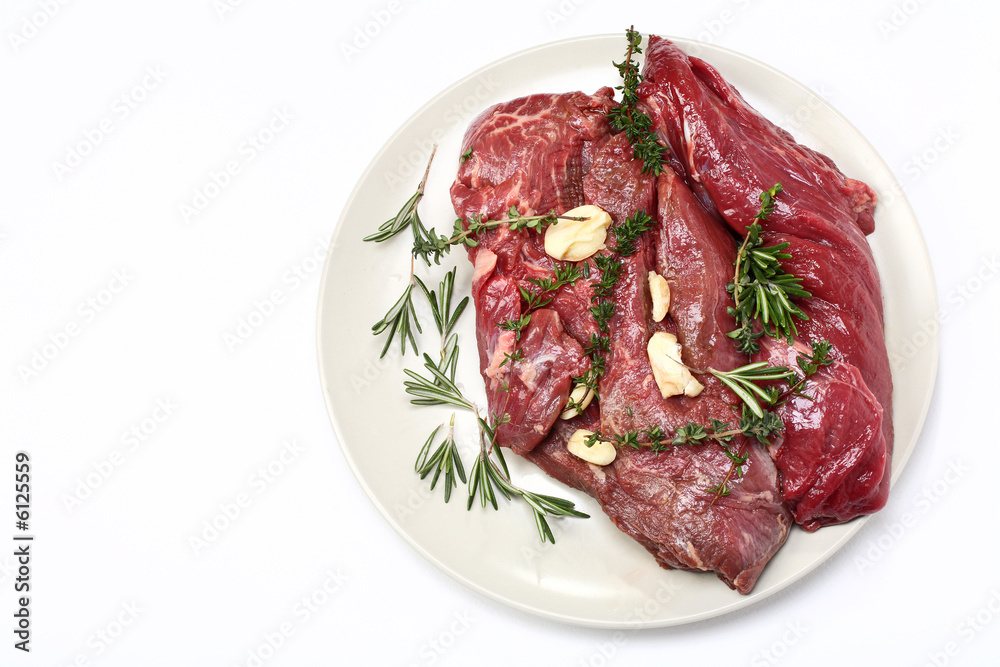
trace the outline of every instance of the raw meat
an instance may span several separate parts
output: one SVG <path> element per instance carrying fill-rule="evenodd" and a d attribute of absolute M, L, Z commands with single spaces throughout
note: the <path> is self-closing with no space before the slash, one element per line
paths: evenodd
<path fill-rule="evenodd" d="M 879 510 L 886 502 L 890 478 L 892 442 L 891 376 L 884 340 L 880 281 L 865 235 L 874 230 L 875 193 L 865 184 L 844 176 L 829 158 L 795 142 L 792 137 L 759 114 L 708 63 L 689 57 L 669 40 L 650 36 L 643 73 L 645 78 L 639 92 L 662 138 L 680 160 L 687 184 L 697 193 L 701 202 L 725 221 L 737 233 L 742 235 L 759 208 L 759 194 L 779 181 L 784 187 L 762 233 L 767 246 L 787 241 L 793 258 L 784 262 L 785 270 L 803 279 L 803 287 L 814 295 L 799 304 L 810 320 L 799 325 L 800 341 L 830 340 L 841 381 L 823 384 L 824 373 L 816 382 L 824 393 L 839 388 L 834 395 L 807 405 L 798 399 L 781 411 L 787 427 L 783 444 L 773 452 L 783 479 L 785 495 L 799 523 L 809 530 Z M 794 361 L 796 354 L 780 341 L 770 340 L 758 359 L 780 358 Z M 857 456 L 842 458 L 847 441 Z M 879 416 L 879 428 L 872 429 L 871 415 Z M 836 429 L 825 428 L 836 421 Z"/>
<path fill-rule="evenodd" d="M 568 454 L 565 443 L 574 430 L 588 425 L 610 435 L 657 424 L 667 433 L 689 422 L 735 421 L 737 399 L 719 382 L 708 375 L 701 397 L 663 399 L 653 379 L 645 347 L 652 332 L 669 328 L 685 345 L 685 361 L 729 370 L 742 362 L 723 333 L 734 325 L 725 313 L 725 285 L 735 251 L 735 240 L 703 209 L 681 180 L 668 173 L 657 179 L 643 174 L 624 135 L 612 135 L 603 116 L 588 115 L 591 109 L 610 109 L 607 89 L 594 95 L 536 95 L 487 110 L 467 132 L 463 151 L 473 150 L 451 190 L 457 215 L 502 216 L 512 205 L 525 215 L 551 208 L 558 213 L 587 202 L 610 212 L 615 226 L 640 209 L 656 217 L 658 226 L 637 243 L 637 252 L 623 259 L 624 269 L 614 289 L 615 314 L 610 322 L 612 346 L 600 387 L 600 405 L 569 421 L 556 419 L 568 397 L 571 376 L 581 374 L 590 364 L 578 351 L 598 329 L 590 311 L 592 288 L 600 272 L 589 259 L 590 276 L 560 290 L 550 305 L 531 314 L 531 323 L 520 340 L 495 324 L 522 315 L 517 286 L 532 288 L 527 278 L 551 276 L 555 263 L 545 254 L 538 234 L 501 227 L 481 235 L 469 254 L 475 266 L 474 288 L 481 363 L 491 414 L 512 414 L 512 420 L 498 429 L 496 441 L 527 457 L 553 476 L 594 496 L 618 527 L 644 545 L 663 566 L 713 572 L 741 593 L 750 592 L 762 569 L 787 537 L 792 515 L 781 501 L 776 468 L 762 447 L 739 437 L 730 446 L 748 452 L 747 462 L 735 475 L 728 455 L 716 444 L 680 447 L 658 453 L 622 448 L 614 464 L 598 469 Z M 649 316 L 647 278 L 650 268 L 663 272 L 677 287 L 668 324 L 654 323 Z M 521 381 L 527 371 L 549 361 L 548 373 L 534 388 Z M 545 345 L 533 346 L 531 332 L 537 321 L 546 327 Z M 718 497 L 711 489 L 729 478 L 730 495 Z M 516 347 L 525 358 L 510 365 L 502 362 Z M 517 142 L 529 136 L 530 152 Z"/>
<path fill-rule="evenodd" d="M 510 414 L 511 420 L 497 429 L 497 441 L 518 453 L 528 452 L 544 438 L 567 401 L 572 377 L 582 375 L 590 366 L 579 341 L 587 341 L 596 327 L 589 313 L 591 281 L 578 281 L 572 288 L 562 289 L 550 305 L 534 312 L 520 342 L 513 331 L 503 331 L 496 325 L 521 316 L 521 301 L 517 288 L 536 289 L 528 280 L 553 276 L 554 261 L 545 253 L 540 235 L 529 231 L 512 231 L 502 226 L 476 237 L 480 244 L 468 250 L 474 266 L 473 299 L 476 305 L 480 361 L 491 415 Z M 490 107 L 477 118 L 466 133 L 463 150 L 472 152 L 462 164 L 450 194 L 457 214 L 466 219 L 474 215 L 502 219 L 512 207 L 523 215 L 566 211 L 584 203 L 584 175 L 593 159 L 592 142 L 608 142 L 609 128 L 605 115 L 613 105 L 611 88 L 603 88 L 592 96 L 577 92 L 561 95 L 534 95 Z M 523 360 L 512 362 L 504 357 L 515 353 L 515 344 Z"/>

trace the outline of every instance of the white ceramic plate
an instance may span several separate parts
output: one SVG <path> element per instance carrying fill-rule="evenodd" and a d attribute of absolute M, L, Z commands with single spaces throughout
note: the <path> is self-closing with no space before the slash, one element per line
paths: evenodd
<path fill-rule="evenodd" d="M 410 272 L 408 232 L 383 245 L 360 241 L 396 212 L 417 187 L 432 144 L 439 146 L 420 211 L 425 224 L 449 231 L 455 219 L 447 193 L 457 167 L 462 135 L 470 121 L 488 105 L 532 92 L 592 91 L 604 85 L 618 85 L 618 75 L 611 63 L 622 59 L 624 39 L 621 35 L 581 38 L 541 46 L 510 56 L 466 77 L 434 98 L 403 125 L 375 157 L 349 199 L 336 230 L 322 279 L 318 315 L 318 351 L 322 387 L 338 440 L 359 482 L 389 523 L 425 558 L 471 588 L 521 610 L 581 625 L 624 628 L 667 626 L 715 616 L 752 604 L 803 577 L 839 549 L 864 524 L 864 519 L 809 534 L 796 529 L 764 572 L 751 595 L 739 596 L 712 575 L 662 570 L 644 549 L 613 527 L 593 500 L 554 482 L 514 455 L 507 455 L 516 484 L 573 499 L 593 518 L 553 520 L 557 544 L 540 544 L 529 509 L 521 502 L 504 503 L 499 512 L 475 506 L 467 513 L 463 486 L 446 506 L 440 487 L 433 491 L 413 473 L 415 456 L 432 429 L 450 418 L 450 409 L 411 407 L 403 390 L 403 367 L 421 369 L 412 352 L 400 359 L 397 344 L 379 360 L 383 339 L 374 337 L 367 326 L 380 319 L 402 292 Z M 758 109 L 806 144 L 831 156 L 845 173 L 868 182 L 880 194 L 876 233 L 870 237 L 884 284 L 887 339 L 894 368 L 896 437 L 893 476 L 895 482 L 915 446 L 932 393 L 938 355 L 933 278 L 925 245 L 913 214 L 890 170 L 856 129 L 817 95 L 774 69 L 739 54 L 710 45 L 676 39 L 680 46 L 712 63 Z M 471 306 L 460 327 L 460 377 L 468 395 L 483 402 Z M 459 415 L 458 440 L 468 466 L 477 447 L 471 415 Z M 422 298 L 415 299 L 424 329 L 420 349 L 435 353 L 433 323 Z M 444 264 L 459 266 L 458 289 L 467 294 L 472 268 L 460 248 Z M 445 267 L 417 268 L 429 286 L 436 286 Z"/>

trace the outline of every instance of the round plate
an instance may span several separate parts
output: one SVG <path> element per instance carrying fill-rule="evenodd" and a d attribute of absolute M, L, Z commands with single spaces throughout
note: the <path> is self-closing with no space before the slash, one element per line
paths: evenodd
<path fill-rule="evenodd" d="M 625 41 L 621 35 L 580 38 L 548 44 L 512 55 L 466 77 L 435 97 L 404 124 L 375 157 L 351 195 L 337 227 L 322 278 L 318 314 L 318 353 L 322 387 L 337 437 L 359 482 L 388 522 L 425 558 L 469 587 L 515 608 L 576 624 L 612 628 L 658 627 L 703 619 L 745 607 L 791 584 L 830 557 L 863 525 L 865 518 L 809 534 L 795 528 L 750 595 L 740 597 L 712 575 L 662 570 L 642 547 L 616 529 L 591 498 L 557 483 L 514 455 L 507 456 L 515 483 L 532 490 L 573 499 L 592 518 L 551 520 L 557 543 L 541 545 L 528 507 L 518 500 L 501 503 L 500 512 L 475 506 L 467 512 L 465 486 L 445 505 L 441 486 L 433 490 L 413 472 L 416 454 L 433 429 L 451 418 L 450 408 L 411 406 L 403 389 L 403 366 L 420 371 L 422 362 L 410 351 L 402 358 L 397 343 L 380 359 L 383 338 L 373 336 L 369 328 L 395 303 L 410 278 L 409 232 L 380 245 L 361 241 L 395 213 L 417 188 L 433 144 L 439 145 L 420 208 L 421 220 L 443 232 L 451 229 L 455 217 L 447 193 L 457 169 L 462 136 L 471 120 L 488 105 L 531 93 L 596 89 L 619 82 L 611 62 L 621 60 Z M 916 443 L 932 393 L 938 355 L 935 291 L 927 250 L 913 214 L 890 170 L 856 129 L 816 94 L 776 70 L 742 55 L 707 44 L 675 39 L 682 48 L 710 62 L 761 112 L 793 133 L 798 140 L 832 157 L 845 174 L 868 182 L 880 195 L 875 232 L 870 238 L 883 282 L 887 339 L 894 373 L 895 448 L 892 481 L 896 481 Z M 471 304 L 459 327 L 461 354 L 459 376 L 467 396 L 485 406 Z M 416 271 L 432 289 L 451 265 L 457 265 L 456 298 L 467 293 L 472 271 L 461 247 L 440 266 L 417 265 Z M 478 447 L 472 414 L 458 414 L 456 435 L 467 469 Z M 425 331 L 418 339 L 422 350 L 436 356 L 440 343 L 422 295 L 413 299 Z"/>

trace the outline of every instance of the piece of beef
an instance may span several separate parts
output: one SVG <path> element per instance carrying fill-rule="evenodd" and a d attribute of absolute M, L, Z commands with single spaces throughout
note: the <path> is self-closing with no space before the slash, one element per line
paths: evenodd
<path fill-rule="evenodd" d="M 605 113 L 613 107 L 613 90 L 603 87 L 593 95 L 576 92 L 559 95 L 537 94 L 494 105 L 478 116 L 468 128 L 463 141 L 462 152 L 472 151 L 461 164 L 450 194 L 459 217 L 481 214 L 489 219 L 501 219 L 512 205 L 525 215 L 544 214 L 551 211 L 562 212 L 583 204 L 584 142 L 596 140 L 610 133 Z"/>
<path fill-rule="evenodd" d="M 645 346 L 655 330 L 670 329 L 682 343 L 682 361 L 691 368 L 729 370 L 743 362 L 724 334 L 735 326 L 726 309 L 728 298 L 726 288 L 736 251 L 735 242 L 701 206 L 680 179 L 668 169 L 657 179 L 657 225 L 637 246 L 636 253 L 623 259 L 623 269 L 614 289 L 615 313 L 610 322 L 611 349 L 607 359 L 607 371 L 600 384 L 600 429 L 604 434 L 642 431 L 655 424 L 668 434 L 687 424 L 709 425 L 714 420 L 734 424 L 739 416 L 733 406 L 740 401 L 712 375 L 698 375 L 706 387 L 697 397 L 675 396 L 663 399 L 653 376 Z M 618 527 L 644 545 L 666 567 L 713 572 L 738 592 L 749 593 L 765 565 L 785 541 L 792 518 L 781 498 L 776 467 L 759 444 L 737 436 L 728 446 L 749 456 L 737 475 L 732 462 L 718 443 L 674 447 L 665 453 L 622 448 L 613 464 L 602 469 L 602 484 L 595 496 Z M 647 277 L 651 267 L 669 279 L 672 294 L 669 319 L 662 325 L 650 319 Z M 547 470 L 563 464 L 539 462 L 552 448 L 548 442 L 533 459 Z M 717 498 L 715 492 L 726 479 L 730 494 Z M 553 437 L 562 442 L 563 433 Z"/>
<path fill-rule="evenodd" d="M 821 504 L 797 502 L 796 518 L 808 530 L 879 510 L 886 502 L 890 477 L 892 441 L 891 376 L 884 340 L 880 281 L 865 235 L 874 229 L 875 194 L 867 185 L 844 176 L 829 158 L 795 142 L 791 136 L 759 114 L 708 63 L 689 57 L 669 40 L 650 36 L 640 94 L 658 132 L 682 163 L 686 180 L 702 202 L 741 235 L 760 207 L 759 194 L 779 181 L 783 187 L 775 209 L 763 226 L 766 245 L 788 241 L 793 258 L 783 263 L 787 271 L 803 279 L 802 286 L 814 295 L 798 304 L 810 319 L 798 325 L 801 341 L 830 340 L 837 361 L 856 370 L 855 392 L 841 392 L 808 406 L 796 399 L 792 417 L 785 408 L 786 424 L 803 422 L 805 413 L 830 423 L 836 419 L 835 410 L 850 415 L 872 414 L 873 407 L 880 407 L 880 429 L 870 434 L 870 419 L 838 422 L 839 436 L 867 450 L 842 476 L 822 474 L 829 462 L 827 456 L 811 456 L 824 450 L 822 439 L 829 436 L 815 429 L 788 428 L 782 449 L 799 455 L 778 457 L 778 465 L 795 460 L 795 470 L 781 470 L 786 478 L 809 479 L 814 486 L 807 494 L 825 499 Z M 805 492 L 797 487 L 790 499 Z M 813 474 L 803 474 L 811 464 Z"/>
<path fill-rule="evenodd" d="M 768 451 L 781 473 L 782 495 L 796 519 L 806 530 L 814 530 L 824 525 L 843 522 L 862 514 L 870 513 L 872 500 L 880 496 L 886 460 L 889 454 L 882 429 L 883 409 L 853 365 L 835 361 L 806 380 L 797 392 L 775 409 L 784 424 L 784 432 L 772 439 Z M 784 340 L 761 339 L 763 359 L 773 366 L 797 367 L 796 357 L 812 352 L 799 342 L 790 347 Z"/>
<path fill-rule="evenodd" d="M 518 288 L 538 290 L 529 280 L 554 277 L 555 262 L 544 251 L 542 236 L 530 230 L 512 231 L 505 225 L 476 236 L 477 245 L 469 248 L 469 256 L 474 265 L 473 298 L 476 309 L 481 372 L 486 383 L 490 415 L 510 414 L 512 419 L 497 428 L 497 442 L 520 454 L 531 450 L 545 435 L 568 401 L 572 378 L 583 374 L 590 366 L 582 348 L 596 329 L 590 310 L 592 278 L 560 290 L 545 308 L 533 312 L 528 327 L 519 334 L 498 328 L 499 323 L 520 318 L 524 311 Z M 476 214 L 488 219 L 503 219 L 512 207 L 523 215 L 562 213 L 584 203 L 585 177 L 593 164 L 601 161 L 611 133 L 605 115 L 613 105 L 611 88 L 603 88 L 593 95 L 576 92 L 557 95 L 533 95 L 493 106 L 476 118 L 466 133 L 462 149 L 470 155 L 462 164 L 450 192 L 457 216 L 466 220 Z"/>
<path fill-rule="evenodd" d="M 602 467 L 589 464 L 569 453 L 565 444 L 576 428 L 596 427 L 596 419 L 586 414 L 573 420 L 558 422 L 545 440 L 525 457 L 551 476 L 596 498 L 615 525 L 646 548 L 662 567 L 716 573 L 721 580 L 742 594 L 750 593 L 764 567 L 785 540 L 792 520 L 779 495 L 776 469 L 760 445 L 749 444 L 749 456 L 742 475 L 729 481 L 730 494 L 718 498 L 708 489 L 723 482 L 731 462 L 717 445 L 678 446 L 663 454 L 624 448 L 611 465 Z"/>
<path fill-rule="evenodd" d="M 497 428 L 497 441 L 518 453 L 529 451 L 544 437 L 566 404 L 573 377 L 582 374 L 590 366 L 580 344 L 565 332 L 559 314 L 550 308 L 536 310 L 518 339 L 514 331 L 501 329 L 498 324 L 507 320 L 521 318 L 522 308 L 517 279 L 496 271 L 497 257 L 490 249 L 484 248 L 477 253 L 472 291 L 476 311 L 480 358 L 480 369 L 485 381 L 490 415 L 508 414 L 511 418 Z"/>
<path fill-rule="evenodd" d="M 792 517 L 781 501 L 775 467 L 761 447 L 738 436 L 729 446 L 748 453 L 747 463 L 737 471 L 723 449 L 714 443 L 656 452 L 622 449 L 613 465 L 597 468 L 568 453 L 566 442 L 576 428 L 600 429 L 608 435 L 658 426 L 669 432 L 689 422 L 734 421 L 736 398 L 712 376 L 702 377 L 707 387 L 699 398 L 681 396 L 663 399 L 653 378 L 645 347 L 653 331 L 670 330 L 681 338 L 687 363 L 730 370 L 741 362 L 724 333 L 735 326 L 726 313 L 726 286 L 735 253 L 735 241 L 705 212 L 685 184 L 669 173 L 657 179 L 643 173 L 624 135 L 612 135 L 600 120 L 581 126 L 579 119 L 594 119 L 566 107 L 601 108 L 605 101 L 601 90 L 594 98 L 577 93 L 548 96 L 552 111 L 544 110 L 543 95 L 503 104 L 480 117 L 467 134 L 464 149 L 480 156 L 480 163 L 466 161 L 451 191 L 457 214 L 499 216 L 513 206 L 526 215 L 551 205 L 558 213 L 582 203 L 597 205 L 610 213 L 614 222 L 607 245 L 615 246 L 615 228 L 640 209 L 653 216 L 658 225 L 636 244 L 637 252 L 623 259 L 623 271 L 614 288 L 615 314 L 610 323 L 611 349 L 598 400 L 581 416 L 569 421 L 555 419 L 560 404 L 552 398 L 567 391 L 572 370 L 552 363 L 541 385 L 542 406 L 521 384 L 521 365 L 549 355 L 531 348 L 529 334 L 537 318 L 546 326 L 550 348 L 576 362 L 577 349 L 568 339 L 585 345 L 597 328 L 591 313 L 593 286 L 600 274 L 592 260 L 587 261 L 591 276 L 560 290 L 548 306 L 531 314 L 531 323 L 520 340 L 495 324 L 520 316 L 524 310 L 516 288 L 530 288 L 529 278 L 551 276 L 555 264 L 543 251 L 540 235 L 501 228 L 481 235 L 469 254 L 475 265 L 473 291 L 483 373 L 492 414 L 511 413 L 512 419 L 498 429 L 498 442 L 524 455 L 552 476 L 595 497 L 616 525 L 651 551 L 662 566 L 713 572 L 742 593 L 749 592 L 763 567 L 785 540 Z M 669 319 L 655 324 L 649 316 L 648 271 L 652 268 L 668 278 L 675 292 Z M 489 154 L 511 147 L 509 135 L 530 138 L 530 152 L 517 145 L 510 156 Z M 719 497 L 710 489 L 728 479 L 729 495 Z M 527 362 L 503 363 L 517 348 Z M 553 329 L 556 322 L 563 322 L 562 335 Z M 549 436 L 535 445 L 544 430 Z"/>

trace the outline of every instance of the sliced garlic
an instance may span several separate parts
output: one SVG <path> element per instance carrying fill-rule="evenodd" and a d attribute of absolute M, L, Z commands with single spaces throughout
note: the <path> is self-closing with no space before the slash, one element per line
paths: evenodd
<path fill-rule="evenodd" d="M 561 413 L 560 418 L 565 420 L 575 417 L 588 407 L 595 395 L 594 389 L 584 384 L 578 384 L 572 390 L 569 398 L 568 407 Z"/>
<path fill-rule="evenodd" d="M 601 208 L 590 204 L 565 211 L 564 216 L 585 218 L 581 220 L 573 220 L 561 219 L 546 228 L 544 239 L 544 247 L 547 254 L 557 260 L 572 261 L 580 261 L 589 257 L 604 248 L 608 228 L 612 222 L 611 216 Z"/>
<path fill-rule="evenodd" d="M 669 309 L 671 295 L 669 285 L 666 279 L 654 271 L 650 271 L 648 275 L 648 280 L 652 304 L 652 314 L 654 321 L 659 322 L 663 320 Z"/>
<path fill-rule="evenodd" d="M 581 429 L 577 429 L 567 443 L 567 450 L 575 456 L 594 465 L 603 466 L 610 464 L 616 459 L 617 450 L 612 442 L 598 439 L 589 447 L 586 442 L 587 438 L 593 435 L 592 431 Z"/>
<path fill-rule="evenodd" d="M 665 332 L 657 332 L 651 338 L 647 345 L 647 352 L 655 380 L 664 399 L 681 394 L 693 397 L 701 393 L 703 385 L 694 378 L 690 371 L 681 361 L 681 348 L 675 336 Z"/>

